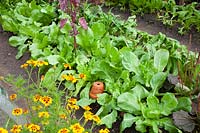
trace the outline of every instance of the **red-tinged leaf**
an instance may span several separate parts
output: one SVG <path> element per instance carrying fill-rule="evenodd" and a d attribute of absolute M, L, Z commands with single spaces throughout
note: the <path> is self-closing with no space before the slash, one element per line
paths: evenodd
<path fill-rule="evenodd" d="M 59 0 L 59 5 L 61 10 L 65 11 L 67 6 L 67 0 Z"/>
<path fill-rule="evenodd" d="M 82 28 L 86 30 L 88 29 L 88 26 L 86 21 L 84 17 L 81 17 L 79 20 L 79 22 Z"/>
<path fill-rule="evenodd" d="M 65 25 L 68 19 L 61 19 L 60 22 L 60 28 L 63 28 Z"/>
<path fill-rule="evenodd" d="M 70 0 L 70 1 L 73 5 L 74 7 L 78 7 L 80 3 L 80 0 Z"/>
<path fill-rule="evenodd" d="M 179 128 L 185 130 L 183 131 L 192 132 L 194 129 L 196 124 L 195 123 L 192 118 L 188 113 L 189 112 L 181 111 L 183 110 L 175 112 L 173 114 L 174 124 Z"/>

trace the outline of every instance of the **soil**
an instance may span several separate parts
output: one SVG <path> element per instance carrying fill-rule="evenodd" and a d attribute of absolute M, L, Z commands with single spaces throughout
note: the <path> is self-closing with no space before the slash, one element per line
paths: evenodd
<path fill-rule="evenodd" d="M 185 44 L 190 50 L 200 52 L 200 33 L 198 33 L 194 30 L 192 30 L 188 33 L 184 35 L 182 35 L 178 34 L 177 30 L 178 30 L 177 26 L 173 27 L 168 27 L 164 26 L 161 22 L 157 21 L 156 16 L 151 14 L 146 14 L 146 15 L 138 17 L 137 18 L 137 24 L 138 24 L 136 28 L 139 30 L 145 31 L 151 34 L 157 34 L 160 32 L 165 34 L 169 37 L 179 40 L 181 44 Z M 9 38 L 12 34 L 8 32 L 4 32 L 0 26 L 0 76 L 5 76 L 9 74 L 16 75 L 16 76 L 21 75 L 24 77 L 28 77 L 27 76 L 24 70 L 20 68 L 20 65 L 24 63 L 30 57 L 29 54 L 25 54 L 20 60 L 16 60 L 17 49 L 10 46 L 8 42 Z M 131 13 L 125 12 L 119 12 L 119 10 L 114 9 L 112 13 L 120 15 L 122 19 L 127 19 L 130 14 Z M 119 126 L 120 120 L 113 125 L 113 130 L 112 128 L 111 133 L 119 133 Z M 125 130 L 125 133 L 135 133 L 134 129 L 130 127 L 130 129 Z"/>

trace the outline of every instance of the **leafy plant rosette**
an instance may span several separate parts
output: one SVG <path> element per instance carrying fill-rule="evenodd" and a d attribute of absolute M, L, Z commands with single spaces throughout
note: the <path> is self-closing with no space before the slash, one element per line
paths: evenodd
<path fill-rule="evenodd" d="M 172 132 L 180 132 L 182 131 L 175 127 L 170 116 L 174 112 L 180 110 L 191 111 L 191 101 L 188 95 L 184 95 L 173 88 L 164 88 L 164 84 L 169 74 L 178 75 L 178 68 L 177 61 L 184 66 L 188 58 L 195 59 L 195 53 L 187 51 L 185 46 L 180 45 L 178 41 L 168 38 L 164 34 L 150 35 L 144 32 L 139 31 L 135 29 L 136 24 L 134 15 L 125 21 L 119 19 L 109 12 L 108 14 L 102 12 L 101 7 L 91 7 L 87 4 L 83 4 L 80 13 L 75 15 L 79 18 L 85 17 L 86 22 L 81 21 L 77 22 L 72 26 L 70 22 L 72 22 L 70 15 L 59 10 L 57 14 L 55 6 L 48 5 L 37 5 L 34 1 L 30 3 L 23 1 L 16 8 L 1 16 L 3 29 L 10 31 L 15 32 L 17 36 L 12 36 L 9 41 L 12 46 L 18 47 L 19 51 L 17 57 L 20 58 L 26 50 L 30 51 L 32 59 L 45 60 L 52 66 L 38 71 L 46 72 L 42 84 L 46 91 L 57 97 L 61 94 L 67 91 L 68 96 L 80 97 L 77 103 L 78 106 L 84 107 L 92 103 L 97 102 L 101 107 L 96 113 L 101 119 L 101 124 L 105 124 L 108 128 L 112 128 L 112 124 L 118 119 L 122 120 L 120 128 L 121 132 L 134 124 L 137 131 L 144 132 L 158 132 L 160 128 Z M 105 90 L 103 94 L 99 94 L 97 100 L 89 99 L 89 93 L 92 83 L 96 81 L 102 81 L 105 85 Z M 66 91 L 58 91 L 55 82 L 58 82 L 58 86 L 63 86 Z M 25 9 L 35 13 L 36 16 L 24 14 Z M 78 34 L 72 35 L 73 28 L 76 28 Z M 73 48 L 75 40 L 78 45 L 77 49 Z M 188 94 L 193 91 L 193 88 L 189 88 Z M 123 112 L 122 116 L 118 117 L 119 112 Z M 14 12 L 15 17 L 11 16 Z M 80 78 L 85 76 L 84 80 Z M 57 98 L 58 102 L 61 99 Z"/>
<path fill-rule="evenodd" d="M 12 76 L 9 76 L 3 79 L 4 81 L 12 84 L 16 88 L 12 88 L 17 91 L 17 94 L 14 93 L 8 96 L 11 102 L 15 102 L 22 97 L 28 106 L 24 107 L 19 107 L 13 108 L 12 113 L 15 117 L 24 116 L 26 119 L 27 123 L 23 124 L 15 123 L 10 123 L 10 118 L 5 124 L 5 126 L 1 127 L 0 130 L 1 132 L 5 133 L 9 131 L 13 133 L 20 132 L 24 133 L 35 132 L 51 132 L 64 133 L 62 132 L 69 133 L 84 133 L 93 132 L 94 127 L 100 125 L 101 119 L 96 115 L 91 112 L 91 108 L 88 106 L 84 106 L 81 110 L 81 107 L 77 105 L 77 99 L 72 97 L 71 95 L 66 92 L 66 88 L 61 87 L 62 81 L 63 83 L 66 79 L 71 81 L 69 82 L 74 82 L 71 77 L 67 77 L 63 75 L 62 79 L 58 85 L 56 81 L 57 76 L 55 68 L 50 68 L 53 73 L 50 77 L 46 77 L 50 75 L 43 75 L 38 78 L 38 75 L 40 75 L 40 69 L 44 68 L 44 67 L 49 65 L 48 62 L 40 60 L 28 60 L 26 63 L 21 65 L 21 68 L 24 68 L 27 72 L 29 76 L 27 80 L 26 80 L 21 77 L 16 78 Z M 33 69 L 39 69 L 39 73 L 37 75 L 36 82 L 32 79 L 34 75 Z M 107 128 L 98 130 L 99 133 L 109 133 L 109 130 Z M 77 111 L 79 111 L 79 116 L 76 115 Z M 79 80 L 84 80 L 83 77 Z M 92 124 L 88 125 L 89 121 Z"/>

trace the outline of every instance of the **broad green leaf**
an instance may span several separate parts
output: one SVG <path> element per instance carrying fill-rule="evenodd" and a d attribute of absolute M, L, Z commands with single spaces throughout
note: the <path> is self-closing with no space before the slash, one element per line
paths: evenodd
<path fill-rule="evenodd" d="M 131 72 L 133 72 L 137 73 L 137 68 L 139 65 L 139 60 L 137 56 L 132 52 L 129 50 L 125 50 L 127 51 L 122 51 L 121 53 L 122 59 L 122 63 L 123 67 Z"/>
<path fill-rule="evenodd" d="M 74 95 L 76 98 L 81 89 L 85 84 L 85 80 L 79 80 L 76 84 L 75 91 L 73 95 Z"/>
<path fill-rule="evenodd" d="M 99 22 L 94 22 L 96 23 L 93 23 L 91 28 L 94 34 L 94 38 L 97 40 L 98 40 L 102 37 L 104 37 L 102 36 L 106 33 L 105 26 L 104 24 Z"/>
<path fill-rule="evenodd" d="M 107 115 L 102 118 L 101 119 L 102 124 L 105 124 L 108 128 L 112 128 L 112 124 L 117 120 L 117 112 L 118 111 L 114 110 L 109 114 Z"/>
<path fill-rule="evenodd" d="M 24 45 L 26 44 L 19 46 L 18 48 L 18 52 L 16 56 L 16 59 L 20 59 L 27 50 L 28 45 Z"/>
<path fill-rule="evenodd" d="M 85 85 L 85 89 L 84 87 L 80 94 L 80 98 L 83 99 L 81 98 L 85 98 L 89 99 L 89 92 L 91 87 L 91 83 L 89 81 L 86 86 Z"/>
<path fill-rule="evenodd" d="M 82 107 L 87 106 L 93 103 L 95 103 L 96 100 L 94 100 L 86 98 L 82 98 L 77 102 L 77 106 L 78 105 Z"/>
<path fill-rule="evenodd" d="M 138 84 L 132 89 L 131 88 L 131 93 L 135 95 L 138 99 L 140 102 L 141 100 L 142 99 L 148 96 L 149 94 L 149 93 L 142 85 Z"/>
<path fill-rule="evenodd" d="M 60 56 L 58 55 L 51 55 L 46 57 L 49 63 L 49 64 L 54 65 L 58 64 L 59 62 L 59 60 Z"/>
<path fill-rule="evenodd" d="M 55 78 L 56 74 L 55 76 L 55 71 L 52 67 L 52 69 L 49 69 L 45 75 L 43 82 L 42 80 L 42 85 L 44 88 L 51 89 L 55 88 L 55 82 L 56 76 Z"/>
<path fill-rule="evenodd" d="M 140 108 L 140 103 L 138 101 L 137 96 L 134 95 L 134 94 L 127 92 L 122 94 L 117 98 L 117 103 L 118 107 L 119 107 L 123 110 L 127 111 L 127 112 L 136 114 L 140 114 L 141 109 Z"/>
<path fill-rule="evenodd" d="M 14 47 L 15 47 L 22 45 L 26 45 L 24 44 L 25 42 L 28 38 L 27 36 L 13 36 L 9 38 L 9 44 Z"/>
<path fill-rule="evenodd" d="M 163 84 L 166 79 L 167 75 L 167 74 L 163 72 L 159 72 L 154 75 L 153 76 L 151 80 L 150 79 L 150 84 L 152 88 L 154 93 L 153 94 L 159 93 L 158 92 L 158 91 Z"/>
<path fill-rule="evenodd" d="M 105 104 L 109 103 L 110 99 L 111 101 L 111 96 L 106 93 L 102 93 L 104 94 L 98 94 L 98 96 L 97 103 L 101 105 L 105 105 Z"/>
<path fill-rule="evenodd" d="M 158 69 L 157 70 L 160 72 L 163 71 L 168 63 L 169 55 L 169 51 L 165 49 L 158 49 L 160 50 L 156 51 L 154 58 L 154 67 Z"/>
<path fill-rule="evenodd" d="M 139 119 L 138 119 L 135 124 L 137 125 L 135 127 L 137 131 L 144 133 L 146 133 L 146 127 L 148 126 L 145 125 L 143 119 L 142 121 L 143 118 Z"/>
<path fill-rule="evenodd" d="M 176 111 L 184 110 L 185 111 L 190 112 L 192 109 L 192 102 L 190 98 L 188 97 L 182 97 L 178 98 L 178 104 L 175 110 Z"/>
<path fill-rule="evenodd" d="M 120 127 L 120 132 L 123 132 L 124 130 L 125 129 L 132 126 L 133 124 L 134 123 L 139 119 L 131 114 L 127 113 L 125 113 L 122 121 Z"/>
<path fill-rule="evenodd" d="M 178 102 L 174 94 L 172 93 L 167 93 L 162 97 L 161 101 L 162 107 L 162 113 L 161 111 L 162 114 L 167 116 L 172 113 L 172 109 L 173 111 L 176 107 L 178 103 Z"/>

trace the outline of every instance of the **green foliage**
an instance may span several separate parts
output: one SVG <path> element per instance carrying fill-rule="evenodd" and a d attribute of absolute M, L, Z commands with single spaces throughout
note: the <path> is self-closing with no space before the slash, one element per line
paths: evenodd
<path fill-rule="evenodd" d="M 181 45 L 175 40 L 168 38 L 164 34 L 150 35 L 144 32 L 139 31 L 135 29 L 136 24 L 134 15 L 125 21 L 117 19 L 112 13 L 103 13 L 100 7 L 91 7 L 84 5 L 81 12 L 78 17 L 85 17 L 89 26 L 87 30 L 83 29 L 77 24 L 79 34 L 76 37 L 78 48 L 73 52 L 74 37 L 70 35 L 71 29 L 70 21 L 67 21 L 64 27 L 60 29 L 58 17 L 63 19 L 63 12 L 55 13 L 55 7 L 48 4 L 42 5 L 38 5 L 34 2 L 28 3 L 24 2 L 17 4 L 16 8 L 2 15 L 2 24 L 4 29 L 17 34 L 9 39 L 11 44 L 19 49 L 18 59 L 22 56 L 24 49 L 28 49 L 31 54 L 32 58 L 47 60 L 51 66 L 56 67 L 45 70 L 47 71 L 42 85 L 47 88 L 51 86 L 55 87 L 50 81 L 57 82 L 61 82 L 63 74 L 70 74 L 78 77 L 78 73 L 84 73 L 87 78 L 73 83 L 68 81 L 62 82 L 64 89 L 67 89 L 71 95 L 76 96 L 80 94 L 80 99 L 77 103 L 81 106 L 86 106 L 97 101 L 89 98 L 89 93 L 93 81 L 103 81 L 105 85 L 105 92 L 98 95 L 97 103 L 101 106 L 97 113 L 102 119 L 102 123 L 111 128 L 113 123 L 118 119 L 118 112 L 124 112 L 123 121 L 121 125 L 121 131 L 135 123 L 137 131 L 146 132 L 148 128 L 150 132 L 158 132 L 159 128 L 163 128 L 170 132 L 177 132 L 178 130 L 173 124 L 169 117 L 174 111 L 183 110 L 191 111 L 190 106 L 191 102 L 189 98 L 180 96 L 178 99 L 173 93 L 168 93 L 162 94 L 160 92 L 166 79 L 169 74 L 178 75 L 178 70 L 177 61 L 183 66 L 186 62 L 188 57 L 193 57 L 189 62 L 196 58 L 192 52 L 188 52 L 186 47 Z M 70 64 L 73 70 L 68 70 L 62 66 L 66 63 Z M 71 19 L 66 13 L 64 18 Z M 187 106 L 182 105 L 186 99 Z M 29 11 L 26 14 L 25 10 Z M 8 20 L 10 23 L 6 23 Z"/>

